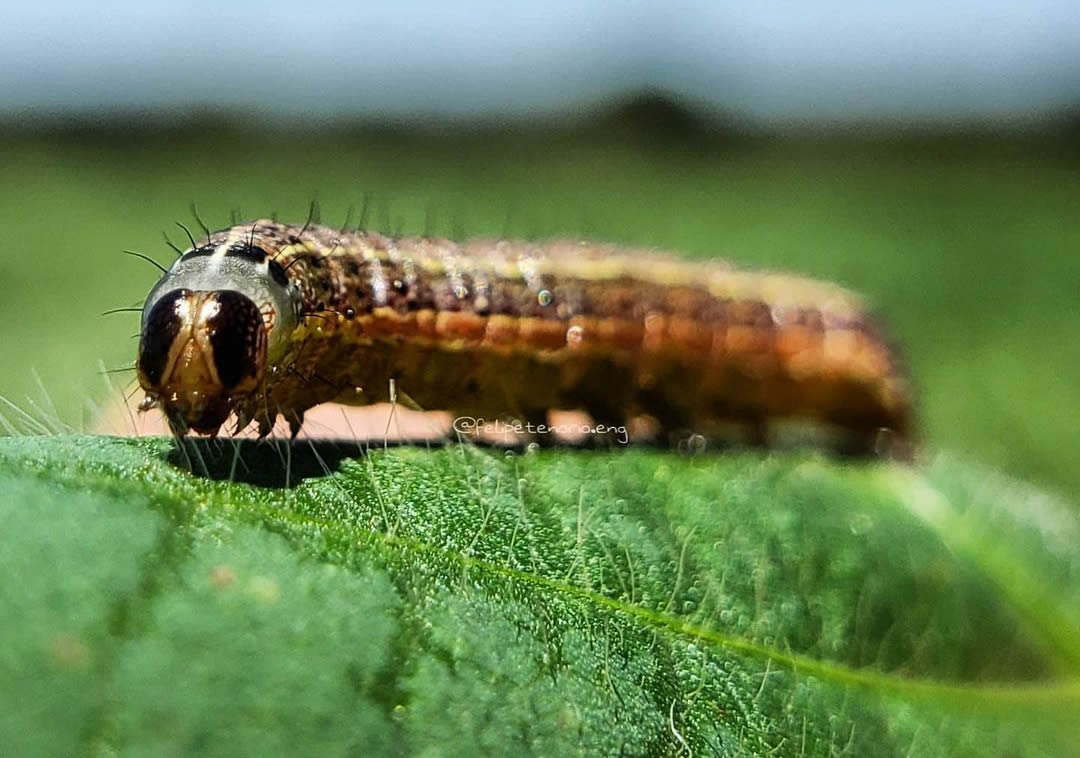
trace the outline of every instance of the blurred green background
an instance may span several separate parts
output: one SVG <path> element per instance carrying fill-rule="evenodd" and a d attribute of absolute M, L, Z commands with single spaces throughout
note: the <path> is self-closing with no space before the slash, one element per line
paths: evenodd
<path fill-rule="evenodd" d="M 1 396 L 40 420 L 55 415 L 74 427 L 93 428 L 92 410 L 110 393 L 97 365 L 129 366 L 135 356 L 138 314 L 100 315 L 105 309 L 138 304 L 159 275 L 151 266 L 120 253 L 127 248 L 171 260 L 161 231 L 180 241 L 176 220 L 194 226 L 188 207 L 193 201 L 210 227 L 225 226 L 234 210 L 244 218 L 270 215 L 302 222 L 311 199 L 318 198 L 324 223 L 338 224 L 371 193 L 369 226 L 391 232 L 544 237 L 569 235 L 660 247 L 693 257 L 722 256 L 745 265 L 781 267 L 838 281 L 870 296 L 908 358 L 919 398 L 922 433 L 929 451 L 950 450 L 1077 496 L 1080 492 L 1076 417 L 1080 402 L 1080 340 L 1076 335 L 1080 266 L 1080 143 L 1070 134 L 1031 136 L 753 137 L 730 131 L 702 129 L 670 103 L 650 101 L 560 130 L 459 131 L 440 134 L 330 126 L 315 130 L 253 129 L 212 119 L 132 128 L 71 123 L 46 129 L 12 126 L 0 135 L 4 157 L 0 183 L 5 249 L 0 259 Z M 118 392 L 132 376 L 113 375 Z"/>

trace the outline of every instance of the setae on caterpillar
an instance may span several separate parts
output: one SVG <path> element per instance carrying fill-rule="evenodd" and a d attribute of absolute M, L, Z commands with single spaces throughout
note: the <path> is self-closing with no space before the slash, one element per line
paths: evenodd
<path fill-rule="evenodd" d="M 765 442 L 771 424 L 795 420 L 812 422 L 838 433 L 846 448 L 871 453 L 883 436 L 907 445 L 913 432 L 910 389 L 896 356 L 857 296 L 834 284 L 788 274 L 739 270 L 723 262 L 696 262 L 593 243 L 541 243 L 480 239 L 460 242 L 425 237 L 389 238 L 373 232 L 347 232 L 316 225 L 293 226 L 263 219 L 214 232 L 182 253 L 150 292 L 143 307 L 137 373 L 146 396 L 139 408 L 160 407 L 177 437 L 192 431 L 213 436 L 233 413 L 238 432 L 254 421 L 264 437 L 281 414 L 296 435 L 306 410 L 328 400 L 356 405 L 390 401 L 396 387 L 419 407 L 493 419 L 505 417 L 542 425 L 552 409 L 580 409 L 600 424 L 617 425 L 639 416 L 651 417 L 662 441 L 692 432 L 708 436 L 740 427 L 750 441 Z"/>

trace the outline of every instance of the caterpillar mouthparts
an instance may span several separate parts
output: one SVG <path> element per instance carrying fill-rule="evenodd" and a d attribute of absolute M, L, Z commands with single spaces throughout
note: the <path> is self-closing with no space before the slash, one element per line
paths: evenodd
<path fill-rule="evenodd" d="M 839 431 L 848 442 L 871 452 L 883 433 L 909 443 L 913 416 L 909 385 L 897 357 L 858 297 L 836 285 L 787 274 L 739 270 L 720 262 L 696 262 L 593 243 L 469 240 L 461 243 L 424 237 L 392 239 L 375 233 L 259 220 L 217 231 L 182 254 L 151 291 L 144 306 L 137 369 L 146 398 L 139 408 L 160 407 L 177 437 L 190 431 L 214 435 L 232 414 L 240 431 L 255 421 L 264 437 L 280 414 L 297 433 L 306 410 L 327 400 L 359 405 L 391 400 L 394 386 L 421 407 L 488 419 L 507 418 L 541 425 L 552 410 L 582 409 L 600 424 L 621 425 L 638 416 L 652 417 L 661 434 L 710 433 L 736 426 L 754 441 L 765 441 L 770 424 L 804 420 Z"/>

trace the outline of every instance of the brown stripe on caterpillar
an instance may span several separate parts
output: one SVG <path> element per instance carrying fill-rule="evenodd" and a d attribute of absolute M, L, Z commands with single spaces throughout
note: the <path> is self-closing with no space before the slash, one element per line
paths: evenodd
<path fill-rule="evenodd" d="M 344 232 L 317 225 L 298 227 L 261 220 L 224 229 L 181 257 L 148 298 L 145 314 L 168 292 L 240 291 L 267 317 L 265 365 L 250 367 L 259 380 L 254 392 L 209 386 L 194 362 L 175 366 L 167 378 L 139 372 L 150 405 L 163 407 L 181 433 L 213 394 L 225 398 L 243 426 L 254 418 L 266 432 L 279 413 L 298 424 L 305 410 L 329 399 L 358 404 L 386 401 L 390 379 L 422 407 L 493 419 L 511 417 L 536 422 L 552 409 L 585 409 L 601 424 L 625 423 L 632 415 L 651 415 L 664 433 L 710 432 L 736 423 L 756 432 L 779 420 L 807 419 L 838 428 L 859 445 L 870 446 L 881 429 L 904 441 L 910 439 L 912 410 L 908 384 L 895 354 L 858 297 L 836 285 L 787 274 L 743 271 L 721 262 L 702 263 L 592 243 L 536 243 L 480 239 L 463 242 L 417 237 L 393 239 L 372 232 Z M 200 327 L 193 324 L 160 337 L 157 343 L 191 339 Z M 154 334 L 144 334 L 139 354 L 160 355 Z M 185 370 L 197 386 L 185 385 Z"/>

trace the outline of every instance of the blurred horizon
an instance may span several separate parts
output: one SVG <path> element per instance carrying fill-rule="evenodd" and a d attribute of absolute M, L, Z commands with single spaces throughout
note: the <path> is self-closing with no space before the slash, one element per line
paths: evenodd
<path fill-rule="evenodd" d="M 614 6 L 596 1 L 499 4 L 493 0 L 451 5 L 425 0 L 383 4 L 317 0 L 304 4 L 236 2 L 222 5 L 203 0 L 161 6 L 128 0 L 105 0 L 91 8 L 70 1 L 46 0 L 35 4 L 9 5 L 0 15 L 0 122 L 82 118 L 94 115 L 220 113 L 303 126 L 323 122 L 454 123 L 556 123 L 651 92 L 706 118 L 767 131 L 875 125 L 920 125 L 925 130 L 1041 128 L 1080 111 L 1080 6 L 1061 0 L 1026 2 L 960 0 L 949 5 L 917 0 L 893 7 L 847 0 L 820 0 L 814 3 L 660 3 L 636 0 Z"/>
<path fill-rule="evenodd" d="M 115 107 L 107 109 L 74 109 L 41 114 L 0 112 L 0 136 L 113 136 L 158 134 L 215 133 L 342 135 L 409 138 L 463 138 L 481 135 L 594 137 L 599 139 L 652 138 L 662 143 L 689 144 L 753 141 L 891 141 L 898 140 L 993 141 L 1026 143 L 1043 140 L 1080 142 L 1080 104 L 1013 120 L 960 120 L 947 123 L 930 120 L 899 120 L 869 117 L 838 122 L 770 124 L 693 103 L 664 90 L 644 89 L 585 103 L 569 109 L 530 116 L 510 115 L 498 118 L 465 118 L 433 114 L 409 118 L 377 114 L 356 114 L 329 118 L 271 117 L 256 109 L 210 105 L 179 105 L 171 107 Z"/>

